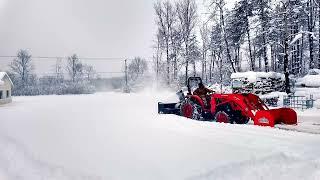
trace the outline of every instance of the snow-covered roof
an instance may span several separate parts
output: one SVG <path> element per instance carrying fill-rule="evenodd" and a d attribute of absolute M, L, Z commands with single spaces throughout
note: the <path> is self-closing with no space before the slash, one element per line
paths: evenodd
<path fill-rule="evenodd" d="M 6 76 L 8 78 L 12 86 L 13 86 L 13 83 L 10 78 L 6 72 L 0 72 L 0 85 L 4 84 L 4 81 L 3 80 Z"/>
<path fill-rule="evenodd" d="M 232 79 L 236 79 L 247 78 L 247 80 L 251 82 L 255 82 L 258 78 L 280 78 L 284 79 L 284 75 L 280 73 L 272 72 L 259 72 L 247 71 L 249 72 L 245 72 L 233 73 L 231 76 Z"/>

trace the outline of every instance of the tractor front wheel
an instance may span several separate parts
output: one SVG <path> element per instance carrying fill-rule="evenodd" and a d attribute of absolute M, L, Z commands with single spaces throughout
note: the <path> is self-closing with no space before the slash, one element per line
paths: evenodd
<path fill-rule="evenodd" d="M 250 118 L 247 117 L 242 115 L 241 112 L 242 111 L 235 111 L 233 115 L 234 121 L 234 123 L 239 124 L 247 124 L 249 122 Z"/>
<path fill-rule="evenodd" d="M 201 106 L 194 102 L 190 102 L 183 104 L 181 107 L 181 115 L 188 118 L 198 120 L 200 120 L 202 116 L 202 110 Z"/>
<path fill-rule="evenodd" d="M 222 111 L 218 111 L 215 115 L 214 119 L 216 122 L 225 123 L 231 123 L 230 118 L 230 117 L 226 112 Z"/>

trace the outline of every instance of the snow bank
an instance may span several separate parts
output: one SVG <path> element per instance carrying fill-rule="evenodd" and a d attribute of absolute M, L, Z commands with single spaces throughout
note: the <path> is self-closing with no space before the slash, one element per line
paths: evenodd
<path fill-rule="evenodd" d="M 92 176 L 82 175 L 78 173 L 73 173 L 69 172 L 63 168 L 55 166 L 39 161 L 29 153 L 27 152 L 26 148 L 22 145 L 7 137 L 3 135 L 0 135 L 0 180 L 18 180 L 22 179 L 33 180 L 72 180 L 94 180 L 99 178 Z"/>
<path fill-rule="evenodd" d="M 313 87 L 320 87 L 320 75 L 308 75 L 302 78 L 298 79 L 296 85 L 298 86 Z"/>
<path fill-rule="evenodd" d="M 316 100 L 319 99 L 320 99 L 320 88 L 309 88 L 305 87 L 307 88 L 296 88 L 295 95 L 298 96 L 304 96 L 309 98 L 310 97 L 311 97 Z"/>
<path fill-rule="evenodd" d="M 279 153 L 275 154 L 272 154 L 268 156 L 256 159 L 252 159 L 247 161 L 231 164 L 225 166 L 219 167 L 210 171 L 191 178 L 189 179 L 192 180 L 213 179 L 218 180 L 235 180 L 233 179 L 243 180 L 254 179 L 254 177 L 259 174 L 260 175 L 258 179 L 262 180 L 281 179 L 299 180 L 302 179 L 317 179 L 320 174 L 320 168 L 319 170 L 320 163 L 319 159 L 304 161 L 297 157 L 293 156 L 289 156 L 283 153 Z M 233 172 L 231 173 L 225 173 L 227 172 Z"/>
<path fill-rule="evenodd" d="M 255 82 L 261 78 L 279 78 L 284 79 L 284 75 L 280 73 L 272 72 L 257 72 L 249 71 L 247 72 L 233 73 L 231 76 L 232 79 L 240 79 L 245 78 L 250 82 Z"/>
<path fill-rule="evenodd" d="M 221 85 L 216 83 L 214 84 L 208 85 L 208 88 L 215 91 L 217 93 L 232 93 L 232 90 L 230 86 L 225 86 L 223 85 L 221 90 Z"/>
<path fill-rule="evenodd" d="M 286 94 L 288 93 L 282 92 L 273 92 L 266 94 L 258 96 L 262 99 L 267 99 L 276 98 L 280 98 L 288 95 Z"/>

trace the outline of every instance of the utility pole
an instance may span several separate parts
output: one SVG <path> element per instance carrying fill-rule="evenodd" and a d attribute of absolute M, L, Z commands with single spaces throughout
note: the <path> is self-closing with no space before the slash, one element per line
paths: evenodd
<path fill-rule="evenodd" d="M 130 93 L 130 90 L 128 84 L 128 72 L 127 59 L 124 60 L 125 65 L 124 63 L 125 67 L 125 83 L 124 92 L 126 93 Z"/>
<path fill-rule="evenodd" d="M 128 87 L 128 77 L 127 64 L 127 59 L 125 59 L 125 84 L 126 88 L 125 86 L 126 90 Z"/>

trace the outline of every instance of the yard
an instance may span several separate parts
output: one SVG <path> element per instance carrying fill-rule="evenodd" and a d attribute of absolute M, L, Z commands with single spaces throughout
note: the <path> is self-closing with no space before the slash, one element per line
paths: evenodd
<path fill-rule="evenodd" d="M 32 180 L 45 179 L 181 179 L 316 179 L 320 176 L 320 114 L 318 110 L 299 112 L 299 126 L 271 128 L 248 125 L 234 125 L 195 121 L 172 115 L 158 115 L 156 107 L 159 100 L 175 100 L 173 93 L 148 91 L 143 93 L 131 94 L 125 94 L 112 92 L 89 95 L 20 97 L 13 97 L 13 103 L 0 107 L 0 179 L 28 179 Z"/>

